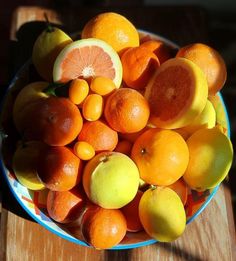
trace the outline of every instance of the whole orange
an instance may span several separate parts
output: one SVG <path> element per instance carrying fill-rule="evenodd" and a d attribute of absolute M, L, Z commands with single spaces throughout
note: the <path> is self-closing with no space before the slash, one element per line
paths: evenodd
<path fill-rule="evenodd" d="M 195 43 L 183 47 L 179 50 L 176 56 L 178 57 L 182 57 L 190 60 L 195 63 L 201 68 L 205 75 L 208 83 L 209 93 L 209 95 L 213 95 L 215 94 L 223 87 L 227 77 L 227 71 L 225 63 L 222 57 L 219 53 L 219 52 L 214 49 L 211 47 L 205 44 L 199 43 Z"/>
<path fill-rule="evenodd" d="M 91 206 L 85 213 L 82 220 L 81 225 L 82 229 L 82 233 L 85 239 L 89 244 L 98 249 L 105 249 L 110 248 L 118 244 L 124 237 L 126 233 L 126 229 L 127 227 L 125 218 L 121 211 L 117 209 L 106 209 L 96 206 Z"/>
<path fill-rule="evenodd" d="M 141 135 L 135 142 L 132 149 L 131 157 L 134 161 L 138 167 L 140 174 L 141 179 L 145 181 L 146 183 L 155 185 L 166 186 L 172 184 L 180 178 L 184 173 L 187 167 L 189 159 L 189 153 L 187 145 L 185 141 L 182 136 L 174 131 L 170 130 L 162 130 L 157 128 L 153 128 L 148 130 Z"/>
<path fill-rule="evenodd" d="M 118 142 L 118 136 L 117 132 L 108 126 L 105 122 L 98 120 L 97 121 L 85 122 L 79 135 L 78 138 L 79 141 L 84 141 L 88 143 L 93 147 L 96 152 L 103 151 L 113 151 L 115 148 Z"/>
<path fill-rule="evenodd" d="M 113 47 L 113 49 L 119 53 L 123 50 L 129 47 L 134 47 L 139 45 L 139 37 L 138 32 L 132 23 L 128 19 L 121 15 L 117 13 L 111 12 L 105 12 L 107 13 L 102 13 L 94 17 L 86 23 L 82 31 L 82 39 L 87 38 L 95 38 L 100 39 L 106 42 Z"/>
<path fill-rule="evenodd" d="M 49 189 L 55 191 L 66 191 L 71 189 L 80 182 L 82 173 L 82 161 L 78 157 L 73 154 L 70 149 L 62 146 L 57 146 L 53 147 L 49 146 L 39 154 L 39 159 L 37 169 L 38 176 L 44 185 Z"/>
<path fill-rule="evenodd" d="M 63 146 L 68 144 L 76 138 L 80 131 L 82 127 L 83 120 L 80 112 L 76 105 L 66 98 L 58 97 L 54 97 L 50 97 L 45 99 L 40 99 L 25 106 L 24 110 L 22 110 L 21 117 L 19 120 L 21 126 L 20 128 L 22 133 L 27 140 L 39 140 L 44 142 L 49 145 L 56 146 Z"/>
<path fill-rule="evenodd" d="M 130 48 L 123 53 L 121 57 L 121 60 L 123 68 L 123 79 L 127 86 L 128 86 L 135 89 L 141 89 L 145 87 L 155 71 L 158 67 L 159 67 L 160 63 L 157 57 L 152 51 L 147 48 L 144 48 L 140 46 L 138 47 Z"/>
<path fill-rule="evenodd" d="M 137 132 L 143 129 L 146 125 L 148 121 L 150 112 L 148 103 L 144 97 L 137 91 L 133 89 L 127 88 L 120 88 L 112 93 L 107 99 L 104 111 L 105 117 L 109 125 L 115 130 L 122 133 L 130 133 Z"/>

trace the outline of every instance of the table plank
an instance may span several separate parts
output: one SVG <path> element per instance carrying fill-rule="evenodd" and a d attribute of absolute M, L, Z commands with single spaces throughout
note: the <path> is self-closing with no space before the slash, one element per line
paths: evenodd
<path fill-rule="evenodd" d="M 86 248 L 67 241 L 55 235 L 31 220 L 27 215 L 23 216 L 9 210 L 3 206 L 1 211 L 0 244 L 0 260 L 41 260 L 120 260 L 202 260 L 221 260 L 225 261 L 236 260 L 235 251 L 236 242 L 235 237 L 235 230 L 232 211 L 231 196 L 226 183 L 222 185 L 211 202 L 203 212 L 192 223 L 188 225 L 184 234 L 174 242 L 169 244 L 163 243 L 158 243 L 148 246 L 131 250 L 113 251 L 107 250 L 100 251 L 90 248 Z M 207 30 L 205 26 L 206 22 L 202 10 L 197 8 L 187 7 L 179 8 L 161 7 L 159 8 L 148 8 L 144 10 L 139 8 L 125 9 L 113 9 L 125 15 L 134 22 L 138 27 L 161 34 L 180 44 L 184 44 L 196 41 L 206 41 Z M 53 10 L 36 7 L 19 7 L 13 15 L 11 30 L 11 40 L 15 41 L 19 40 L 19 32 L 23 26 L 33 21 L 44 21 L 44 12 L 47 12 L 49 18 L 53 23 L 62 24 L 67 28 L 69 32 L 80 30 L 86 21 L 95 14 L 105 10 L 101 8 L 68 10 Z M 3 201 L 7 207 L 8 198 L 3 194 Z"/>

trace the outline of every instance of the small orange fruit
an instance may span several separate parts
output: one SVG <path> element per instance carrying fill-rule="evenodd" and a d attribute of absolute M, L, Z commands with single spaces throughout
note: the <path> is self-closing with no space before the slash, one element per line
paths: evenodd
<path fill-rule="evenodd" d="M 98 95 L 104 96 L 109 94 L 116 89 L 116 86 L 112 80 L 108 78 L 100 76 L 96 77 L 94 77 L 91 81 L 90 85 L 90 89 L 95 93 L 100 94 Z"/>
<path fill-rule="evenodd" d="M 131 232 L 135 232 L 139 231 L 143 229 L 143 227 L 139 218 L 139 203 L 141 198 L 143 194 L 143 192 L 139 190 L 136 195 L 134 199 L 129 203 L 123 207 L 122 206 L 121 210 L 125 217 L 127 222 L 127 230 Z"/>
<path fill-rule="evenodd" d="M 123 68 L 123 79 L 127 86 L 128 86 L 135 89 L 140 89 L 144 88 L 147 84 L 149 80 L 157 68 L 159 67 L 160 63 L 157 57 L 153 52 L 146 48 L 142 48 L 141 46 L 138 47 L 130 48 L 123 53 L 121 57 L 121 60 Z"/>
<path fill-rule="evenodd" d="M 89 92 L 89 87 L 88 82 L 82 79 L 73 79 L 69 87 L 69 98 L 74 104 L 78 105 L 82 103 L 87 96 Z"/>
<path fill-rule="evenodd" d="M 160 63 L 161 64 L 172 57 L 171 55 L 171 51 L 170 47 L 169 47 L 163 42 L 159 40 L 147 40 L 139 46 L 147 49 L 154 53 L 157 57 Z"/>
<path fill-rule="evenodd" d="M 47 201 L 47 210 L 50 217 L 56 221 L 60 223 L 68 223 L 73 221 L 77 219 L 81 214 L 85 206 L 86 198 L 86 194 L 85 196 L 84 192 L 81 187 L 76 186 L 72 189 L 68 191 L 50 191 L 48 192 Z"/>
<path fill-rule="evenodd" d="M 83 235 L 85 239 L 89 244 L 98 249 L 105 249 L 110 248 L 116 245 L 121 242 L 125 235 L 127 227 L 125 218 L 121 211 L 117 209 L 106 209 L 96 206 L 91 206 L 85 213 L 82 219 L 81 226 Z"/>
<path fill-rule="evenodd" d="M 72 153 L 68 148 L 61 146 L 54 147 L 49 146 L 40 153 L 37 168 L 37 172 L 40 179 L 45 186 L 47 188 L 54 191 L 66 191 L 71 189 L 80 182 L 82 173 L 82 163 L 79 158 Z"/>
<path fill-rule="evenodd" d="M 89 94 L 85 99 L 82 106 L 82 113 L 84 118 L 89 121 L 94 121 L 98 120 L 101 116 L 103 111 L 103 99 L 101 95 L 97 94 Z"/>
<path fill-rule="evenodd" d="M 190 60 L 199 66 L 206 76 L 209 90 L 209 95 L 213 95 L 215 94 L 223 87 L 227 77 L 227 71 L 225 63 L 222 57 L 216 50 L 209 46 L 201 43 L 196 43 L 181 47 L 176 56 L 178 57 L 182 57 Z"/>
<path fill-rule="evenodd" d="M 132 23 L 128 19 L 121 15 L 117 13 L 111 12 L 105 12 L 107 13 L 102 13 L 92 18 L 85 26 L 82 31 L 82 39 L 87 38 L 95 38 L 100 39 L 106 42 L 113 47 L 114 50 L 119 53 L 125 49 L 129 47 L 134 47 L 139 45 L 139 36 L 138 32 Z"/>
<path fill-rule="evenodd" d="M 155 128 L 148 130 L 141 135 L 135 142 L 132 149 L 131 157 L 134 161 L 138 167 L 140 174 L 140 178 L 149 184 L 164 186 L 167 186 L 177 181 L 184 173 L 187 167 L 189 159 L 189 153 L 187 145 L 182 136 L 174 131 L 170 130 L 163 130 Z"/>
<path fill-rule="evenodd" d="M 83 141 L 79 141 L 74 144 L 74 151 L 77 156 L 82 160 L 89 160 L 94 157 L 95 153 L 95 151 L 93 147 L 87 142 Z"/>
<path fill-rule="evenodd" d="M 84 141 L 88 143 L 93 147 L 96 152 L 103 151 L 113 151 L 115 148 L 118 142 L 118 136 L 117 132 L 112 129 L 107 125 L 103 122 L 99 120 L 95 121 L 89 122 L 84 123 L 84 124 L 78 138 L 79 141 Z"/>
<path fill-rule="evenodd" d="M 145 98 L 137 91 L 133 89 L 127 88 L 120 88 L 110 95 L 107 99 L 104 111 L 105 117 L 110 126 L 116 131 L 124 133 L 128 133 L 137 132 L 143 129 L 146 125 L 148 121 L 149 117 L 149 113 L 150 113 L 148 104 Z"/>

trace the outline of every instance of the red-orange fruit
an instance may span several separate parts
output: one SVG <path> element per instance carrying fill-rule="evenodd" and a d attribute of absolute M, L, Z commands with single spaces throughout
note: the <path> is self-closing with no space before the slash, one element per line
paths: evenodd
<path fill-rule="evenodd" d="M 82 187 L 77 186 L 72 189 L 68 191 L 51 191 L 51 189 L 48 193 L 47 200 L 47 210 L 50 217 L 56 221 L 60 223 L 67 223 L 71 222 L 75 220 L 80 216 L 83 211 L 85 207 L 86 199 L 85 193 L 83 192 Z"/>
<path fill-rule="evenodd" d="M 49 189 L 55 191 L 66 191 L 71 189 L 80 182 L 82 173 L 82 161 L 76 156 L 71 152 L 71 150 L 65 147 L 57 146 L 59 147 L 47 147 L 47 149 L 43 150 L 41 154 L 39 155 L 39 159 L 37 169 L 38 175 L 43 184 Z"/>

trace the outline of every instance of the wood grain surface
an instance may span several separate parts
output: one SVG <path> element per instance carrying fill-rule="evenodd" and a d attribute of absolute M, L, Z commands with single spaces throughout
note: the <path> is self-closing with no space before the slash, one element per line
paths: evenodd
<path fill-rule="evenodd" d="M 16 203 L 5 186 L 0 203 L 0 260 L 17 261 L 23 261 L 32 260 L 36 261 L 59 260 L 67 261 L 74 260 L 96 261 L 97 260 L 119 261 L 164 260 L 219 261 L 232 261 L 236 260 L 236 250 L 235 229 L 234 225 L 230 192 L 226 183 L 220 186 L 220 188 L 208 206 L 193 222 L 188 225 L 184 234 L 173 243 L 158 243 L 148 246 L 130 250 L 113 250 L 100 251 L 90 248 L 83 247 L 67 241 L 55 235 L 33 221 L 27 215 L 22 214 L 22 210 L 13 208 Z M 163 35 L 180 44 L 188 43 L 190 38 L 193 41 L 206 41 L 205 17 L 200 9 L 190 7 L 176 8 L 164 7 L 162 8 L 132 9 L 132 11 L 125 9 L 120 10 L 121 13 L 126 14 L 141 28 L 147 29 L 154 32 L 162 32 Z M 58 24 L 62 24 L 71 32 L 81 28 L 85 20 L 94 14 L 100 12 L 100 9 L 82 10 L 50 10 L 37 7 L 21 7 L 16 10 L 13 16 L 11 29 L 11 41 L 18 41 L 19 35 L 17 32 L 26 24 L 35 21 L 44 21 L 44 12 L 46 11 L 51 21 Z M 181 26 L 177 32 L 173 29 Z M 171 22 L 167 23 L 168 18 Z M 153 21 L 159 21 L 155 24 Z"/>

